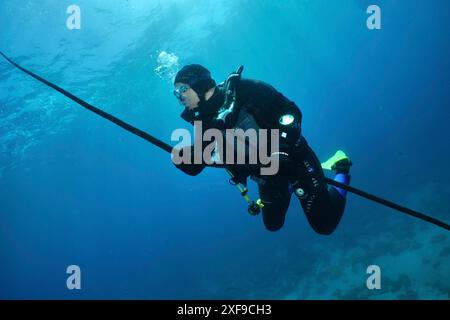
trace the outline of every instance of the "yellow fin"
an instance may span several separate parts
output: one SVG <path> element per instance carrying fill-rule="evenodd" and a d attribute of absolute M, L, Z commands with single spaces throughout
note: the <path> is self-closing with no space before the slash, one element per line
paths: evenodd
<path fill-rule="evenodd" d="M 321 163 L 322 168 L 326 170 L 331 170 L 332 166 L 337 162 L 343 159 L 348 159 L 347 155 L 341 150 L 338 150 L 334 155 L 325 162 Z"/>

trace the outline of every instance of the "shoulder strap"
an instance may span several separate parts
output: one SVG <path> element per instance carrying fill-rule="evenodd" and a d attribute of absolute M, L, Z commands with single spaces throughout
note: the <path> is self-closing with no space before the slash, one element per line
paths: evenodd
<path fill-rule="evenodd" d="M 241 75 L 244 68 L 241 64 L 237 70 L 229 75 L 227 79 L 224 83 L 224 88 L 225 100 L 224 104 L 220 110 L 218 115 L 217 120 L 226 124 L 228 122 L 231 120 L 235 106 L 236 98 L 236 88 L 241 76 Z"/>

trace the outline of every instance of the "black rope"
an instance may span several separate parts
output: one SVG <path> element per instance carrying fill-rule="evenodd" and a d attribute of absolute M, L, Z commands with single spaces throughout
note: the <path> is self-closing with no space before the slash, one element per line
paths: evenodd
<path fill-rule="evenodd" d="M 34 78 L 59 92 L 85 108 L 110 121 L 128 131 L 142 138 L 169 153 L 171 153 L 173 148 L 169 145 L 149 134 L 137 128 L 86 102 L 67 91 L 19 65 L 0 52 L 1 55 L 9 62 L 16 67 Z M 450 225 L 437 219 L 413 210 L 399 205 L 387 200 L 350 186 L 338 182 L 326 177 L 317 177 L 329 184 L 338 187 L 367 199 L 378 203 L 393 209 L 433 224 L 450 232 Z M 216 164 L 209 165 L 209 167 L 224 168 L 224 165 Z"/>
<path fill-rule="evenodd" d="M 341 188 L 365 198 L 391 208 L 417 218 L 423 220 L 450 231 L 450 225 L 443 222 L 437 219 L 416 211 L 400 205 L 366 192 L 341 183 L 327 177 L 324 177 L 325 182 L 331 185 Z"/>
<path fill-rule="evenodd" d="M 96 107 L 88 103 L 69 92 L 54 84 L 50 82 L 36 74 L 22 67 L 10 59 L 1 52 L 0 53 L 6 60 L 19 69 L 34 78 L 59 92 L 80 105 L 85 108 L 110 121 L 128 131 L 142 138 L 166 151 L 171 153 L 172 147 L 164 142 L 141 130 L 131 125 Z"/>

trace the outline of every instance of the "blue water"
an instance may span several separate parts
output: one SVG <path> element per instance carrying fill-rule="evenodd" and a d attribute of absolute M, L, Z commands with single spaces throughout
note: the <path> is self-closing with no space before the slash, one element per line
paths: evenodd
<path fill-rule="evenodd" d="M 450 243 L 447 231 L 350 194 L 344 217 L 335 234 L 326 237 L 313 233 L 296 199 L 292 199 L 285 226 L 275 234 L 265 230 L 260 216 L 248 216 L 245 204 L 222 170 L 209 169 L 196 177 L 186 176 L 172 165 L 169 155 L 87 111 L 0 59 L 0 299 L 102 299 L 448 299 L 450 290 Z M 245 66 L 244 77 L 267 81 L 299 105 L 303 113 L 303 133 L 322 161 L 342 147 L 353 159 L 352 185 L 450 222 L 449 122 L 450 118 L 450 5 L 447 0 L 423 1 L 308 0 L 260 1 L 76 0 L 81 10 L 81 30 L 68 30 L 66 25 L 68 1 L 5 1 L 0 2 L 0 50 L 13 59 L 93 104 L 169 142 L 172 130 L 188 126 L 179 116 L 182 111 L 171 93 L 173 71 L 187 63 L 200 63 L 208 67 L 219 82 L 240 64 Z M 382 30 L 368 30 L 366 7 L 374 3 L 381 7 Z M 366 286 L 368 265 L 378 265 L 381 270 L 381 290 L 369 290 Z M 78 265 L 81 270 L 81 290 L 67 290 L 67 266 Z M 250 183 L 251 195 L 256 198 L 256 184 Z"/>

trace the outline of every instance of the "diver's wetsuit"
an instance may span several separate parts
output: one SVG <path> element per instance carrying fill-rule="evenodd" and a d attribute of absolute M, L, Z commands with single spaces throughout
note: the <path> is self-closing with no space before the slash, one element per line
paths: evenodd
<path fill-rule="evenodd" d="M 251 170 L 240 169 L 239 165 L 227 166 L 237 181 L 245 184 L 249 176 L 258 183 L 260 197 L 264 205 L 262 209 L 263 220 L 267 229 L 271 231 L 279 230 L 283 226 L 293 190 L 298 190 L 297 195 L 308 220 L 313 229 L 320 234 L 331 234 L 337 226 L 342 216 L 345 205 L 345 190 L 333 187 L 328 187 L 326 183 L 315 178 L 307 172 L 320 176 L 324 175 L 320 162 L 301 134 L 301 126 L 302 114 L 296 104 L 288 99 L 269 84 L 259 81 L 247 79 L 242 79 L 237 83 L 236 96 L 236 108 L 239 114 L 243 112 L 250 116 L 257 129 L 280 129 L 279 150 L 282 154 L 279 173 L 271 176 L 262 176 Z M 192 124 L 196 121 L 202 121 L 202 129 L 217 128 L 217 123 L 214 119 L 224 102 L 224 93 L 217 86 L 214 94 L 209 100 L 200 102 L 199 107 L 193 110 L 185 109 L 181 117 Z M 176 166 L 189 175 L 198 175 L 206 165 L 201 164 L 184 164 Z M 349 184 L 349 175 L 338 173 L 334 179 Z M 290 124 L 282 125 L 280 120 L 283 115 L 290 115 Z M 236 124 L 233 128 L 249 129 Z"/>

